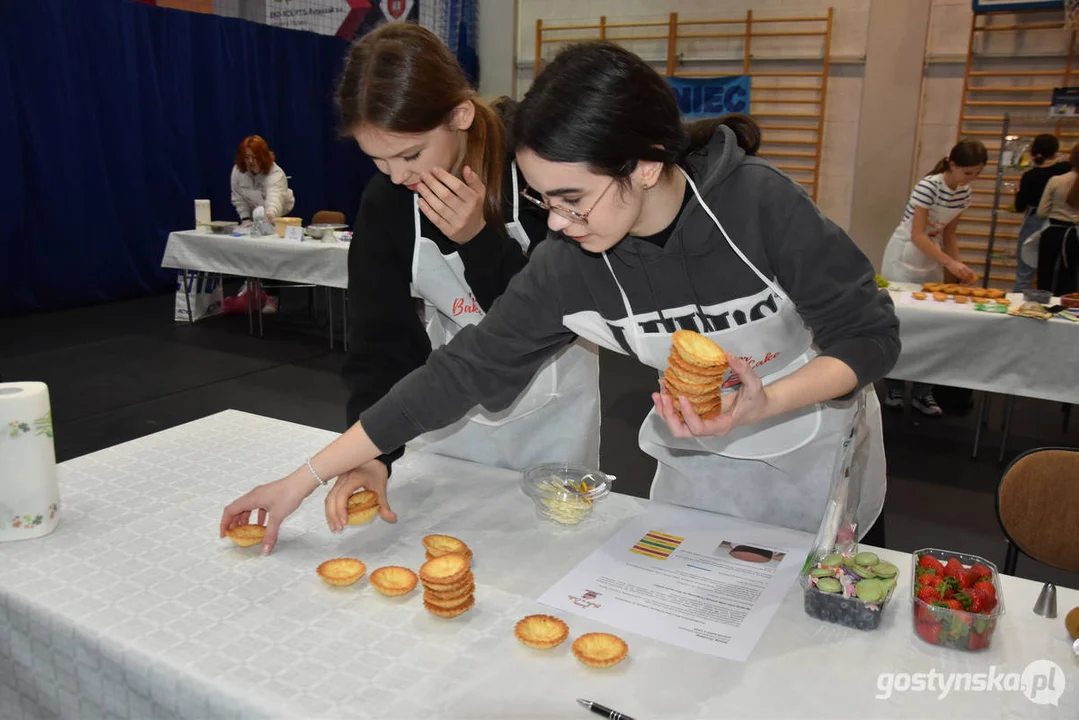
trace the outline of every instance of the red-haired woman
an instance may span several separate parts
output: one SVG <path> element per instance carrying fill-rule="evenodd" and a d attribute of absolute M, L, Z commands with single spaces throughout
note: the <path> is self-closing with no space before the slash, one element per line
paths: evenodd
<path fill-rule="evenodd" d="M 286 174 L 275 162 L 275 156 L 264 139 L 255 134 L 244 139 L 238 146 L 231 175 L 232 202 L 243 224 L 250 225 L 256 207 L 263 207 L 269 222 L 290 212 L 295 204 L 294 193 L 289 189 Z"/>

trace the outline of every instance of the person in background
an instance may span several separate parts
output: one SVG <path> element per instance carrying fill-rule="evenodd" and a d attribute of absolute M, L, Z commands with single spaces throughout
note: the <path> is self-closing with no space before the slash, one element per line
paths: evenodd
<path fill-rule="evenodd" d="M 657 460 L 651 499 L 811 533 L 819 529 L 834 479 L 848 475 L 859 481 L 858 532 L 869 538 L 885 503 L 886 477 L 879 405 L 871 384 L 888 372 L 900 354 L 899 326 L 889 294 L 878 291 L 872 264 L 840 227 L 823 215 L 803 188 L 766 161 L 751 154 L 759 144 L 759 127 L 743 115 L 683 123 L 673 89 L 646 61 L 612 42 L 594 41 L 565 48 L 535 79 L 517 113 L 513 134 L 528 201 L 548 211 L 548 227 L 558 235 L 543 242 L 480 323 L 463 330 L 364 412 L 359 422 L 287 478 L 259 486 L 223 510 L 221 535 L 255 511 L 267 527 L 262 550 L 271 551 L 281 522 L 325 479 L 340 477 L 324 502 L 330 530 L 342 531 L 347 499 L 359 485 L 348 472 L 416 435 L 451 423 L 474 406 L 506 408 L 547 360 L 581 336 L 643 364 L 664 373 L 677 330 L 694 330 L 718 344 L 734 374 L 724 403 L 702 406 L 704 418 L 683 394 L 678 401 L 658 386 L 638 437 L 642 449 Z M 841 451 L 852 437 L 850 466 Z"/>
<path fill-rule="evenodd" d="M 349 253 L 349 347 L 342 376 L 349 391 L 346 413 L 349 426 L 405 376 L 423 365 L 431 351 L 483 317 L 547 235 L 546 214 L 520 197 L 522 184 L 509 135 L 516 103 L 505 98 L 491 106 L 477 98 L 455 56 L 435 34 L 413 23 L 388 23 L 366 35 L 353 46 L 345 62 L 336 97 L 343 133 L 355 139 L 379 170 L 364 190 Z M 599 460 L 599 408 L 598 353 L 575 343 L 550 361 L 509 410 L 493 414 L 478 408 L 451 426 L 411 442 L 411 447 L 470 461 L 522 471 L 540 463 L 559 461 L 597 468 Z M 354 475 L 386 479 L 404 446 L 389 449 Z M 423 300 L 423 320 L 418 317 L 412 297 Z"/>
<path fill-rule="evenodd" d="M 976 140 L 962 140 L 913 188 L 901 221 L 889 241 L 882 261 L 882 273 L 887 281 L 919 284 L 942 281 L 946 269 L 963 283 L 973 282 L 977 275 L 960 259 L 956 231 L 961 214 L 970 206 L 972 194 L 970 183 L 977 178 L 988 160 L 988 154 L 984 144 Z M 911 405 L 926 416 L 940 417 L 943 413 L 933 394 L 933 386 L 923 383 L 913 383 Z M 905 404 L 905 385 L 903 381 L 888 379 L 885 406 L 902 410 Z"/>
<path fill-rule="evenodd" d="M 285 216 L 294 208 L 295 202 L 294 192 L 288 187 L 288 180 L 284 172 L 275 161 L 275 156 L 264 139 L 256 134 L 245 138 L 238 146 L 231 174 L 231 199 L 243 225 L 250 225 L 256 208 L 263 207 L 268 221 L 272 224 L 276 218 Z"/>
<path fill-rule="evenodd" d="M 1079 175 L 1079 143 L 1072 148 L 1069 159 L 1070 172 L 1049 178 L 1037 209 L 1038 217 L 1048 219 L 1048 226 L 1043 230 L 1039 244 L 1038 259 L 1038 289 L 1049 290 L 1056 296 L 1075 292 L 1079 267 L 1079 231 L 1076 226 L 1079 222 L 1079 182 L 1075 182 Z"/>
<path fill-rule="evenodd" d="M 1040 134 L 1033 140 L 1030 151 L 1034 167 L 1028 170 L 1022 175 L 1014 200 L 1014 210 L 1025 215 L 1017 238 L 1017 267 L 1014 291 L 1021 292 L 1031 287 L 1036 268 L 1023 261 L 1021 249 L 1025 240 L 1045 224 L 1045 219 L 1038 215 L 1037 208 L 1050 178 L 1067 173 L 1073 168 L 1067 160 L 1054 161 L 1059 151 L 1059 141 L 1053 134 Z"/>
<path fill-rule="evenodd" d="M 275 219 L 287 215 L 295 206 L 295 195 L 288 185 L 288 180 L 283 170 L 275 163 L 275 156 L 264 139 L 256 134 L 243 139 L 237 148 L 230 179 L 231 199 L 243 226 L 251 226 L 257 208 L 263 208 L 266 221 L 272 225 Z M 235 296 L 223 298 L 222 309 L 227 313 L 247 313 L 249 288 L 246 281 Z M 277 311 L 277 299 L 262 290 L 262 313 L 273 313 Z"/>

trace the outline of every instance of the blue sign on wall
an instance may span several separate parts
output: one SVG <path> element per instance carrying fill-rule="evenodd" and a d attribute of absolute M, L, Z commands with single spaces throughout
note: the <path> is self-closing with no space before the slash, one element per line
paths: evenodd
<path fill-rule="evenodd" d="M 1064 7 L 1064 0 L 973 0 L 973 13 L 998 12 L 1016 12 L 1060 9 Z"/>
<path fill-rule="evenodd" d="M 750 79 L 748 75 L 708 78 L 667 78 L 677 94 L 679 108 L 683 115 L 689 118 L 715 116 L 733 113 L 749 114 L 750 102 Z"/>

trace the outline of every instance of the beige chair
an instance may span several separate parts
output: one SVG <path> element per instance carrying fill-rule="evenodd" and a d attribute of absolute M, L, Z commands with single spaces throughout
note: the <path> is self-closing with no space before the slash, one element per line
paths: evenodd
<path fill-rule="evenodd" d="M 1049 566 L 1079 573 L 1079 448 L 1039 448 L 1025 453 L 1016 458 L 1004 473 L 998 487 L 996 496 L 997 516 L 1008 543 L 1004 572 L 1013 576 L 1020 553 Z"/>
<path fill-rule="evenodd" d="M 336 211 L 323 210 L 315 213 L 311 220 L 311 224 L 345 224 L 345 216 L 343 213 Z"/>

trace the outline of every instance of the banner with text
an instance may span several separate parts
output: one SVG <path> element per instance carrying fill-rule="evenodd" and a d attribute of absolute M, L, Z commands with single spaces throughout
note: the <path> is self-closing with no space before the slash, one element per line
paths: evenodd
<path fill-rule="evenodd" d="M 385 21 L 418 21 L 418 0 L 266 0 L 266 23 L 272 26 L 338 36 L 346 40 L 353 40 Z"/>
<path fill-rule="evenodd" d="M 749 114 L 750 102 L 750 77 L 746 75 L 709 78 L 667 78 L 677 94 L 679 109 L 685 117 L 693 118 L 719 116 L 731 113 Z"/>

